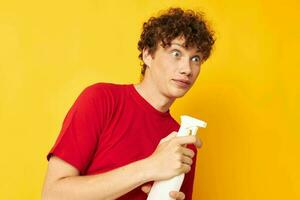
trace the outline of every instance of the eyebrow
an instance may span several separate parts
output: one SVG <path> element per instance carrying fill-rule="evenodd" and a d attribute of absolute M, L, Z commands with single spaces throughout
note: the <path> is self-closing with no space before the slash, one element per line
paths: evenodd
<path fill-rule="evenodd" d="M 186 48 L 183 44 L 177 43 L 169 43 L 172 45 L 177 45 L 181 47 L 186 49 Z M 197 53 L 201 53 L 201 57 L 202 55 L 202 53 L 200 49 L 199 49 L 195 52 Z"/>

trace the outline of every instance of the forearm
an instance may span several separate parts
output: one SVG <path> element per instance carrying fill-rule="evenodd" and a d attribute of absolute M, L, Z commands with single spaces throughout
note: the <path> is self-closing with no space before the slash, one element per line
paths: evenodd
<path fill-rule="evenodd" d="M 115 199 L 123 195 L 137 187 L 151 180 L 147 168 L 146 159 L 137 161 L 116 169 L 102 174 L 86 176 L 74 176 L 62 178 L 46 186 L 43 195 L 43 200 L 59 199 L 63 199 L 65 200 L 70 199 L 74 200 L 78 199 L 93 200 L 102 200 Z"/>

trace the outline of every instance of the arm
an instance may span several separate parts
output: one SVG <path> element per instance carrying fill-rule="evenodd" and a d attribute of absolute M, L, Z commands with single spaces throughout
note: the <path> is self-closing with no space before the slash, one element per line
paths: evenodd
<path fill-rule="evenodd" d="M 190 169 L 190 165 L 192 164 L 193 151 L 180 145 L 190 143 L 197 143 L 195 136 L 186 136 L 188 137 L 174 138 L 170 140 L 163 139 L 153 154 L 147 158 L 137 161 L 116 169 L 102 174 L 86 176 L 79 176 L 79 172 L 76 168 L 55 156 L 50 159 L 42 195 L 44 200 L 59 199 L 70 199 L 74 200 L 79 199 L 100 199 L 115 199 L 121 196 L 139 186 L 149 181 L 167 179 L 183 173 L 187 173 Z M 176 135 L 173 132 L 172 137 Z"/>
<path fill-rule="evenodd" d="M 150 180 L 146 170 L 147 165 L 144 160 L 137 161 L 111 171 L 102 174 L 86 176 L 79 176 L 79 172 L 76 168 L 57 157 L 53 156 L 50 160 L 43 190 L 42 199 L 74 199 L 72 200 L 81 199 L 115 199 L 143 184 Z M 121 180 L 127 180 L 125 181 L 119 181 Z"/>

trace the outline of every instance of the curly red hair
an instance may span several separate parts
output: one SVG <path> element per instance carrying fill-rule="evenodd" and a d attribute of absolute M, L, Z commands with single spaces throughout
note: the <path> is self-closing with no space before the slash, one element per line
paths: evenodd
<path fill-rule="evenodd" d="M 170 45 L 171 41 L 178 37 L 184 36 L 185 42 L 185 47 L 195 47 L 199 49 L 203 56 L 203 61 L 208 59 L 211 53 L 212 48 L 215 41 L 214 35 L 213 31 L 209 28 L 206 21 L 204 20 L 203 13 L 198 12 L 191 10 L 184 10 L 180 8 L 170 8 L 158 17 L 151 17 L 148 21 L 143 24 L 143 30 L 138 43 L 138 50 L 140 51 L 139 58 L 141 59 L 142 63 L 141 75 L 144 76 L 146 68 L 147 67 L 142 58 L 143 56 L 143 49 L 147 48 L 151 56 L 156 51 L 157 45 L 161 42 L 163 47 Z"/>

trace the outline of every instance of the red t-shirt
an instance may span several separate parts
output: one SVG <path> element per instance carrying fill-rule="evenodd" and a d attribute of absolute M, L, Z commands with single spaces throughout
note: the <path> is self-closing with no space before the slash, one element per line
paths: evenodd
<path fill-rule="evenodd" d="M 148 157 L 154 152 L 160 140 L 168 135 L 173 131 L 178 131 L 179 125 L 172 117 L 169 112 L 163 113 L 157 110 L 142 97 L 136 90 L 132 84 L 128 85 L 121 85 L 106 83 L 97 83 L 86 88 L 79 96 L 65 117 L 61 131 L 57 140 L 47 157 L 49 159 L 52 154 L 62 159 L 78 169 L 81 175 L 89 175 L 103 173 L 128 164 L 135 161 Z M 192 195 L 195 166 L 195 155 L 191 171 L 186 174 L 181 190 L 186 196 L 187 200 L 192 199 Z M 118 199 L 143 200 L 148 196 L 142 191 L 140 187 L 138 187 Z M 194 145 L 188 145 L 196 154 L 197 151 Z"/>

